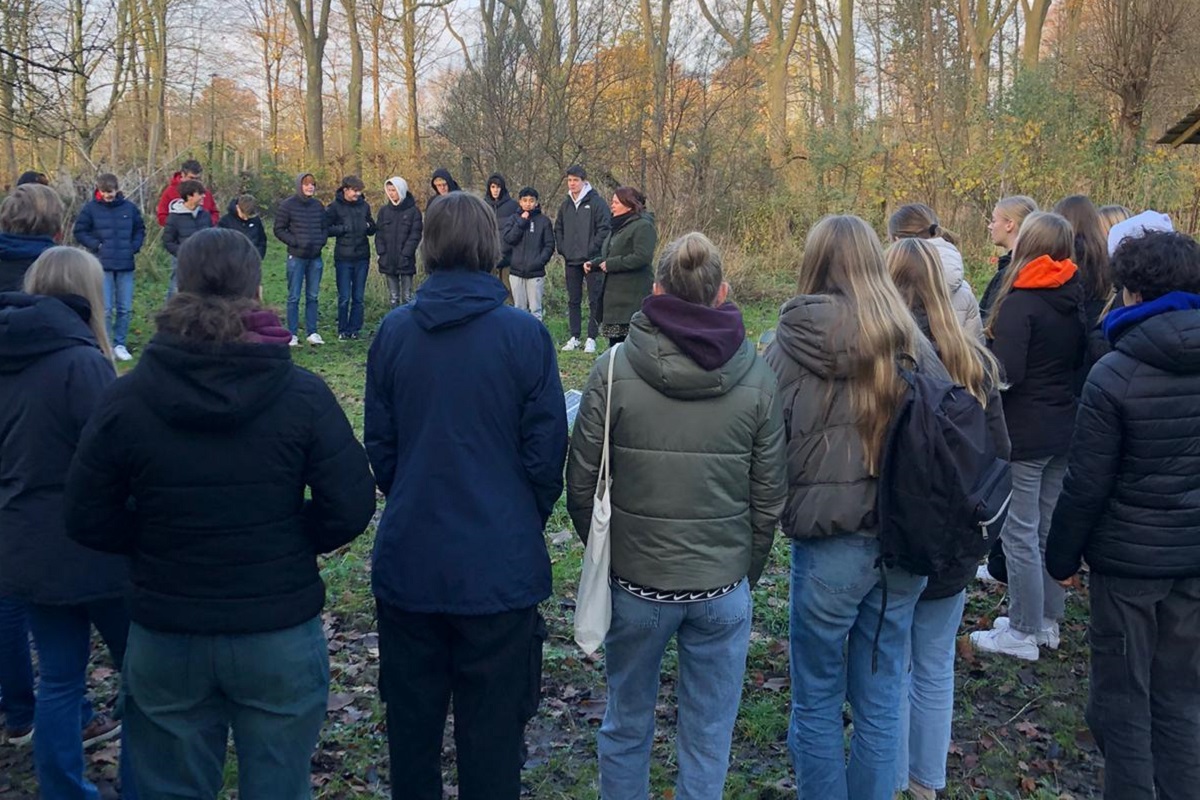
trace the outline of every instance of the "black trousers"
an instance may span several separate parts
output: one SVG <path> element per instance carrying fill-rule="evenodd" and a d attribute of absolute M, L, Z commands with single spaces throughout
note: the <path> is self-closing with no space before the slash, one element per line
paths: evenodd
<path fill-rule="evenodd" d="M 1126 800 L 1193 800 L 1200 791 L 1200 579 L 1132 579 L 1091 573 L 1091 617 L 1089 635 L 1092 652 L 1088 723 L 1105 758 L 1104 798 Z"/>
<path fill-rule="evenodd" d="M 380 687 L 386 710 L 393 798 L 412 800 L 441 800 L 443 795 L 441 765 L 443 734 L 449 704 L 452 698 L 460 800 L 515 800 L 519 797 L 524 727 L 536 711 L 541 685 L 542 644 L 547 632 L 536 606 L 511 612 L 479 616 L 408 613 L 377 601 L 380 656 Z"/>
<path fill-rule="evenodd" d="M 576 338 L 581 338 L 581 309 L 584 283 L 586 282 L 588 293 L 589 317 L 586 337 L 594 339 L 598 336 L 599 324 L 602 314 L 602 302 L 605 276 L 597 267 L 585 275 L 582 264 L 567 264 L 565 268 L 568 297 L 568 311 L 569 335 Z"/>

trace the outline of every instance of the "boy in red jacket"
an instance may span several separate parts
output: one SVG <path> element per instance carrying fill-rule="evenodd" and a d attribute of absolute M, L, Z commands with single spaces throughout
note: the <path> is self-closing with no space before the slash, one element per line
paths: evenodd
<path fill-rule="evenodd" d="M 156 210 L 157 219 L 160 227 L 165 227 L 172 202 L 177 199 L 181 199 L 178 186 L 184 181 L 190 180 L 199 182 L 203 168 L 197 160 L 190 159 L 183 162 L 179 172 L 174 173 L 171 181 L 161 194 Z M 219 222 L 220 216 L 213 194 L 206 187 L 202 201 L 202 208 L 210 214 L 212 222 L 211 227 L 216 227 Z"/>

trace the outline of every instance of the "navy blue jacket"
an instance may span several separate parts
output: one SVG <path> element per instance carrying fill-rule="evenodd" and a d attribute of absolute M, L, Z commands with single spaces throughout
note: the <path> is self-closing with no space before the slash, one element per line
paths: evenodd
<path fill-rule="evenodd" d="M 13 234 L 0 232 L 0 292 L 17 292 L 21 291 L 26 271 L 43 251 L 57 244 L 52 237 L 44 235 L 31 235 Z"/>
<path fill-rule="evenodd" d="M 218 227 L 238 231 L 247 237 L 258 251 L 261 257 L 265 258 L 267 247 L 267 240 L 263 220 L 257 215 L 244 220 L 237 214 L 237 203 L 236 199 L 230 202 L 227 213 L 219 219 Z"/>
<path fill-rule="evenodd" d="M 117 378 L 112 364 L 101 352 L 86 321 L 91 312 L 87 302 L 77 297 L 57 298 L 12 293 L 0 295 L 0 593 L 38 604 L 67 605 L 122 597 L 129 583 L 127 558 L 90 551 L 68 539 L 62 510 L 65 478 L 83 429 L 104 390 Z"/>
<path fill-rule="evenodd" d="M 299 259 L 314 259 L 320 257 L 328 236 L 325 206 L 315 197 L 305 197 L 302 193 L 301 187 L 303 179 L 310 175 L 306 173 L 298 176 L 296 183 L 296 193 L 282 201 L 277 208 L 273 229 L 274 235 L 287 246 L 288 255 Z"/>
<path fill-rule="evenodd" d="M 1200 446 L 1200 296 L 1174 291 L 1157 299 L 1110 313 L 1103 327 L 1115 349 L 1100 359 L 1087 378 L 1076 418 L 1063 490 L 1055 508 L 1045 555 L 1046 571 L 1055 579 L 1067 579 L 1079 569 L 1081 556 L 1095 573 L 1128 578 L 1175 579 L 1200 577 L 1200 473 L 1196 461 Z"/>
<path fill-rule="evenodd" d="M 377 530 L 373 559 L 373 591 L 380 601 L 408 612 L 482 615 L 532 607 L 551 593 L 551 571 L 543 530 L 562 489 L 567 440 L 565 407 L 554 345 L 547 330 L 535 317 L 504 304 L 508 292 L 497 278 L 487 273 L 438 270 L 423 283 L 413 304 L 394 309 L 384 320 L 369 352 L 365 401 L 365 442 L 378 486 L 388 499 Z"/>
<path fill-rule="evenodd" d="M 145 228 L 142 216 L 137 206 L 119 193 L 111 203 L 95 198 L 84 205 L 74 225 L 73 236 L 79 244 L 97 256 L 106 271 L 132 271 L 135 266 L 135 256 L 141 249 L 145 236 Z"/>

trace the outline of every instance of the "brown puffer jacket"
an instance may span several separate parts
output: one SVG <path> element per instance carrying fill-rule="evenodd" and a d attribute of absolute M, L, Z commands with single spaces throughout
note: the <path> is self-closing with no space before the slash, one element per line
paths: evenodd
<path fill-rule="evenodd" d="M 782 307 L 776 338 L 764 355 L 778 379 L 787 439 L 788 500 L 780 523 L 789 538 L 805 539 L 876 530 L 876 479 L 868 474 L 863 443 L 856 426 L 849 388 L 856 333 L 845 302 L 829 295 L 801 295 L 793 298 Z M 949 378 L 926 338 L 914 329 L 919 351 L 914 355 L 920 368 L 942 378 Z"/>

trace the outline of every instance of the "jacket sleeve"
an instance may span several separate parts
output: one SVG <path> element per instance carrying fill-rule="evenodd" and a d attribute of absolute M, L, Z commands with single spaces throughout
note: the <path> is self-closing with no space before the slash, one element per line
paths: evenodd
<path fill-rule="evenodd" d="M 341 408 L 327 386 L 320 380 L 315 404 L 311 443 L 305 466 L 305 482 L 310 488 L 311 498 L 305 502 L 303 513 L 305 530 L 317 553 L 330 552 L 346 544 L 364 532 L 375 511 L 375 497 L 374 484 L 366 455 Z"/>
<path fill-rule="evenodd" d="M 1107 363 L 1100 363 L 1084 386 L 1073 432 L 1063 489 L 1054 512 L 1046 549 L 1046 570 L 1056 580 L 1066 580 L 1078 571 L 1088 538 L 1104 514 L 1120 466 L 1122 421 L 1119 401 L 1110 390 L 1123 393 L 1124 381 Z"/>
<path fill-rule="evenodd" d="M 567 490 L 567 510 L 577 534 L 585 544 L 588 538 L 603 446 L 606 405 L 606 388 L 608 361 L 613 355 L 611 349 L 596 361 L 583 393 L 571 440 L 566 472 Z"/>
<path fill-rule="evenodd" d="M 563 253 L 564 238 L 564 225 L 563 221 L 564 215 L 561 207 L 553 223 L 553 234 L 558 252 L 561 254 Z"/>
<path fill-rule="evenodd" d="M 982 320 L 979 305 L 968 283 L 964 279 L 955 294 L 954 303 L 958 308 L 961 324 L 966 334 L 981 344 L 985 342 Z"/>
<path fill-rule="evenodd" d="M 95 253 L 99 251 L 101 243 L 94 230 L 94 217 L 92 211 L 92 204 L 88 203 L 82 208 L 73 228 L 73 236 L 78 243 L 90 252 Z"/>
<path fill-rule="evenodd" d="M 165 227 L 169 213 L 170 201 L 175 198 L 171 196 L 171 187 L 169 184 L 161 194 L 156 207 L 156 215 L 158 223 L 161 227 Z"/>
<path fill-rule="evenodd" d="M 654 226 L 650 224 L 638 224 L 632 233 L 632 252 L 622 255 L 614 256 L 610 255 L 605 258 L 606 272 L 610 274 L 631 271 L 646 268 L 653 263 L 653 257 L 657 236 Z"/>
<path fill-rule="evenodd" d="M 388 235 L 395 230 L 398 220 L 394 220 L 392 225 L 384 232 L 381 232 L 377 226 L 376 232 L 377 234 L 374 239 L 374 245 L 377 256 L 381 259 L 387 254 L 388 244 Z M 380 222 L 384 220 L 383 213 L 385 209 L 381 209 L 380 216 Z"/>
<path fill-rule="evenodd" d="M 130 469 L 125 449 L 127 438 L 119 431 L 117 418 L 108 412 L 110 394 L 100 401 L 100 407 L 85 426 L 67 475 L 64 494 L 64 520 L 69 537 L 85 547 L 104 552 L 127 554 L 134 549 L 135 514 L 131 496 Z"/>
<path fill-rule="evenodd" d="M 390 327 L 385 319 L 369 350 L 367 367 L 364 402 L 364 443 L 377 486 L 385 495 L 389 494 L 394 480 L 397 460 L 397 428 L 393 405 L 392 377 L 388 362 L 390 358 Z"/>
<path fill-rule="evenodd" d="M 416 253 L 422 237 L 423 231 L 423 219 L 420 212 L 416 211 L 413 216 L 412 223 L 409 228 L 408 236 L 402 248 L 402 255 L 407 261 L 415 264 Z"/>
<path fill-rule="evenodd" d="M 991 386 L 988 393 L 985 414 L 987 429 L 999 456 L 1006 461 L 1011 459 L 1011 443 L 1003 410 L 1003 404 L 998 387 Z"/>
<path fill-rule="evenodd" d="M 539 364 L 530 363 L 530 367 L 536 371 L 532 386 L 523 400 L 520 424 L 522 460 L 526 475 L 534 490 L 543 525 L 548 521 L 554 506 L 563 491 L 563 469 L 567 448 L 567 434 L 565 402 L 553 342 L 547 329 L 538 325 L 538 333 L 542 354 Z"/>
<path fill-rule="evenodd" d="M 611 213 L 606 203 L 602 201 L 593 202 L 591 211 L 593 219 L 593 236 L 591 241 L 589 260 L 598 262 L 601 247 L 611 231 Z"/>
<path fill-rule="evenodd" d="M 215 202 L 215 199 L 211 191 L 206 190 L 202 200 L 203 209 L 208 212 L 211 218 L 211 227 L 216 227 L 220 217 L 220 212 Z"/>
<path fill-rule="evenodd" d="M 997 358 L 1002 368 L 1002 390 L 1020 385 L 1025 378 L 1026 366 L 1031 335 L 1031 323 L 1029 315 L 1020 309 L 1015 309 L 1011 297 L 1000 305 L 993 327 L 994 337 L 990 343 L 992 351 Z"/>
<path fill-rule="evenodd" d="M 366 206 L 366 223 L 365 236 L 372 236 L 376 234 L 377 230 L 376 222 L 372 214 L 369 202 Z"/>
<path fill-rule="evenodd" d="M 524 237 L 527 227 L 528 220 L 524 220 L 518 215 L 513 215 L 506 219 L 501 228 L 503 243 L 510 247 L 515 247 L 519 245 Z"/>
<path fill-rule="evenodd" d="M 757 583 L 769 558 L 775 531 L 787 497 L 787 476 L 786 447 L 781 399 L 772 376 L 766 406 L 758 424 L 752 451 L 750 477 L 750 508 L 753 539 L 751 553 L 751 563 L 748 578 L 752 586 Z"/>
<path fill-rule="evenodd" d="M 139 252 L 144 243 L 146 230 L 144 220 L 140 211 L 136 205 L 131 203 L 133 219 L 132 254 L 135 255 Z"/>
<path fill-rule="evenodd" d="M 325 221 L 327 237 L 337 236 L 347 232 L 347 226 L 343 222 L 340 215 L 337 210 L 336 203 L 331 203 L 325 210 Z"/>
<path fill-rule="evenodd" d="M 273 227 L 273 232 L 276 238 L 290 247 L 298 247 L 299 243 L 295 235 L 291 230 L 290 210 L 287 205 L 286 200 L 278 206 Z"/>
<path fill-rule="evenodd" d="M 179 215 L 171 215 L 168 218 L 162 237 L 162 243 L 165 249 L 172 255 L 177 255 L 180 245 L 179 229 L 175 217 Z"/>
<path fill-rule="evenodd" d="M 268 245 L 265 229 L 260 218 L 259 224 L 254 230 L 253 242 L 261 257 L 265 258 Z"/>
<path fill-rule="evenodd" d="M 555 241 L 551 225 L 547 224 L 541 227 L 542 235 L 542 240 L 537 262 L 536 266 L 545 267 L 554 255 L 555 247 Z"/>

